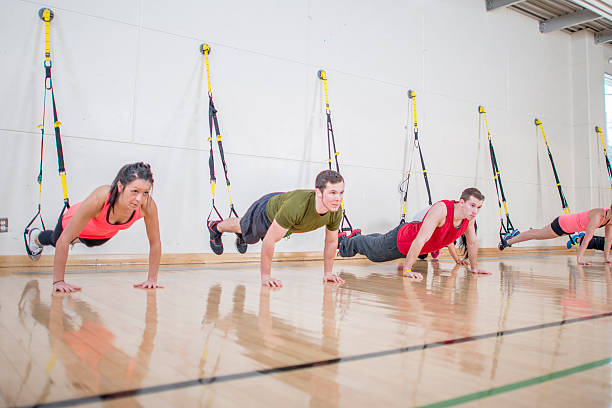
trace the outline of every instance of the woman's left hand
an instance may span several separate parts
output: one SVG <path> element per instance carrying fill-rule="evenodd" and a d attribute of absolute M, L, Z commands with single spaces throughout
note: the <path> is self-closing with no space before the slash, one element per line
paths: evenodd
<path fill-rule="evenodd" d="M 134 284 L 135 289 L 136 288 L 151 289 L 163 288 L 165 287 L 159 284 L 154 280 L 149 279 L 143 282 L 138 283 Z"/>
<path fill-rule="evenodd" d="M 577 264 L 580 265 L 591 265 L 593 264 L 587 261 L 584 261 L 582 257 L 577 257 Z"/>
<path fill-rule="evenodd" d="M 484 270 L 482 269 L 477 268 L 473 269 L 470 269 L 471 273 L 479 275 L 492 275 L 492 273 Z"/>

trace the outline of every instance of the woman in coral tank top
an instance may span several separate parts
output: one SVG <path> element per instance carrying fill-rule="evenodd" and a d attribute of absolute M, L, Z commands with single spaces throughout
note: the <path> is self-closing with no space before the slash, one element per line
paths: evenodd
<path fill-rule="evenodd" d="M 150 193 L 153 183 L 153 176 L 149 164 L 140 162 L 126 165 L 121 168 L 112 184 L 98 187 L 83 201 L 73 205 L 61 214 L 54 230 L 31 229 L 28 236 L 28 243 L 32 259 L 38 260 L 44 246 L 51 245 L 55 247 L 53 274 L 53 290 L 59 292 L 76 292 L 82 288 L 65 282 L 65 271 L 70 244 L 79 242 L 89 247 L 99 246 L 106 242 L 121 230 L 129 228 L 140 218 L 144 219 L 150 246 L 148 276 L 146 281 L 133 285 L 142 288 L 157 288 L 162 286 L 156 283 L 161 255 L 161 245 L 157 207 Z"/>
<path fill-rule="evenodd" d="M 590 265 L 592 264 L 582 259 L 589 244 L 593 237 L 595 230 L 601 227 L 605 227 L 605 233 L 604 256 L 606 262 L 610 262 L 609 256 L 610 246 L 612 243 L 612 224 L 609 222 L 612 217 L 612 204 L 609 208 L 597 208 L 573 214 L 564 214 L 554 219 L 551 223 L 544 227 L 539 229 L 531 229 L 520 234 L 508 240 L 504 239 L 498 244 L 498 248 L 501 250 L 516 243 L 531 240 L 537 240 L 550 239 L 583 231 L 585 232 L 580 245 L 577 255 L 577 263 L 581 265 Z"/>

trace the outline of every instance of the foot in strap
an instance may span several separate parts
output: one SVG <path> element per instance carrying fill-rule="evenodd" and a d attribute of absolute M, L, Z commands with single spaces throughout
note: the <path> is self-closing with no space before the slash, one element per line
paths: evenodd
<path fill-rule="evenodd" d="M 437 259 L 440 253 L 440 250 L 435 250 L 437 251 L 433 251 L 431 254 L 432 258 L 436 259 L 436 257 Z"/>
<path fill-rule="evenodd" d="M 506 234 L 501 236 L 500 237 L 500 241 L 498 244 L 498 248 L 501 252 L 502 251 L 507 247 L 509 247 L 511 246 L 507 241 L 506 236 L 510 234 Z"/>
<path fill-rule="evenodd" d="M 507 234 L 506 233 L 505 239 L 507 240 L 519 235 L 520 235 L 520 231 L 518 230 L 512 230 L 512 231 Z"/>
<path fill-rule="evenodd" d="M 348 257 L 345 250 L 344 251 L 345 247 L 344 245 L 347 239 L 347 233 L 345 232 L 339 232 L 338 235 L 338 252 L 337 254 L 342 257 Z"/>
<path fill-rule="evenodd" d="M 210 246 L 212 250 L 215 254 L 220 255 L 223 253 L 222 233 L 218 231 L 217 226 L 220 221 L 209 221 L 207 225 L 208 230 L 210 235 Z"/>
<path fill-rule="evenodd" d="M 566 249 L 571 249 L 573 245 L 579 246 L 581 243 L 584 237 L 584 233 L 578 233 L 574 234 L 570 234 L 570 238 L 568 240 L 566 244 Z"/>
<path fill-rule="evenodd" d="M 37 240 L 41 230 L 37 228 L 32 228 L 27 234 L 26 251 L 29 257 L 34 261 L 38 261 L 43 251 L 43 246 L 39 245 Z"/>
<path fill-rule="evenodd" d="M 240 254 L 242 254 L 246 253 L 247 249 L 247 244 L 242 235 L 243 234 L 236 234 L 236 242 L 235 242 L 237 250 Z"/>
<path fill-rule="evenodd" d="M 428 256 L 428 254 L 420 254 L 419 256 L 418 254 L 418 259 L 423 260 L 425 260 Z"/>
<path fill-rule="evenodd" d="M 361 229 L 355 229 L 349 232 L 347 236 L 345 237 L 350 238 L 356 236 L 361 235 Z"/>
<path fill-rule="evenodd" d="M 511 245 L 507 241 L 512 238 L 520 234 L 520 230 L 513 230 L 505 234 L 500 235 L 500 241 L 498 244 L 498 248 L 500 251 L 505 249 L 507 247 L 511 247 Z"/>

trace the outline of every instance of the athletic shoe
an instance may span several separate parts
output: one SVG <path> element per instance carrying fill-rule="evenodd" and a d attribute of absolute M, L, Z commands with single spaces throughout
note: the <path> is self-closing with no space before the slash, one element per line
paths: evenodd
<path fill-rule="evenodd" d="M 518 230 L 514 230 L 507 234 L 505 238 L 507 240 L 516 236 L 520 235 L 520 231 Z"/>
<path fill-rule="evenodd" d="M 338 250 L 337 255 L 342 256 L 340 257 L 344 257 L 347 255 L 343 252 L 344 244 L 345 240 L 346 242 L 347 236 L 346 232 L 339 232 L 338 235 Z"/>
<path fill-rule="evenodd" d="M 212 250 L 215 254 L 220 255 L 223 253 L 222 233 L 218 231 L 217 226 L 220 221 L 209 221 L 207 226 L 210 236 L 210 246 Z"/>
<path fill-rule="evenodd" d="M 236 247 L 239 253 L 242 254 L 246 253 L 247 249 L 247 244 L 244 239 L 242 235 L 243 234 L 236 234 L 236 242 L 235 240 Z"/>
<path fill-rule="evenodd" d="M 511 247 L 511 246 L 507 241 L 512 238 L 520 234 L 520 230 L 513 230 L 509 232 L 500 236 L 501 240 L 498 244 L 498 249 L 501 250 L 505 249 L 507 247 Z"/>
<path fill-rule="evenodd" d="M 30 258 L 34 261 L 38 261 L 40 258 L 43 251 L 43 247 L 38 244 L 37 241 L 38 237 L 41 232 L 41 230 L 37 228 L 32 228 L 28 233 L 28 237 L 26 245 L 27 245 L 27 253 Z"/>
<path fill-rule="evenodd" d="M 437 259 L 440 253 L 440 250 L 435 250 L 437 251 L 433 251 L 431 254 L 432 258 L 436 259 L 436 257 Z"/>
<path fill-rule="evenodd" d="M 501 239 L 499 243 L 498 244 L 498 248 L 501 252 L 502 251 L 507 247 L 510 247 L 506 239 L 506 237 L 505 235 L 500 237 Z M 508 235 L 507 233 L 506 235 Z"/>
<path fill-rule="evenodd" d="M 346 233 L 343 234 L 345 234 L 347 238 L 352 238 L 350 237 L 361 235 L 361 229 L 355 229 L 350 232 L 350 234 L 346 235 Z"/>
<path fill-rule="evenodd" d="M 570 239 L 567 240 L 566 247 L 567 249 L 571 249 L 573 245 L 579 246 L 581 243 L 584 237 L 584 232 L 580 232 L 582 233 L 578 233 L 570 235 Z"/>

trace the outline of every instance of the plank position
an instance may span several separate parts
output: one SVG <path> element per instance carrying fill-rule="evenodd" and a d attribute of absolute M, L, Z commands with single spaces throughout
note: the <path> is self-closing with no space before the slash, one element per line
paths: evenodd
<path fill-rule="evenodd" d="M 271 277 L 271 265 L 275 244 L 288 234 L 309 232 L 325 226 L 324 269 L 323 282 L 344 282 L 340 277 L 332 272 L 334 258 L 338 241 L 338 231 L 342 218 L 341 204 L 344 192 L 344 179 L 338 172 L 331 170 L 324 170 L 317 175 L 314 190 L 296 190 L 284 193 L 274 193 L 266 194 L 251 205 L 242 218 L 228 218 L 222 221 L 212 221 L 208 223 L 211 249 L 217 254 L 223 253 L 222 233 L 227 232 L 240 234 L 236 242 L 239 252 L 244 253 L 247 248 L 240 248 L 241 243 L 254 244 L 262 240 L 260 267 L 262 286 L 281 287 L 282 281 Z"/>
<path fill-rule="evenodd" d="M 129 228 L 140 218 L 144 218 L 150 248 L 149 253 L 149 268 L 147 280 L 133 286 L 143 288 L 161 288 L 157 281 L 161 252 L 161 245 L 157 207 L 150 193 L 153 183 L 153 176 L 149 164 L 139 162 L 125 165 L 120 169 L 112 184 L 98 187 L 83 201 L 73 205 L 61 213 L 55 229 L 42 231 L 36 227 L 29 231 L 27 244 L 33 260 L 38 260 L 45 246 L 50 245 L 55 247 L 53 274 L 53 290 L 59 292 L 75 292 L 82 288 L 65 282 L 65 272 L 70 243 L 82 243 L 89 247 L 101 246 L 120 231 Z"/>
<path fill-rule="evenodd" d="M 422 274 L 411 270 L 419 255 L 430 253 L 448 246 L 451 255 L 457 264 L 464 263 L 457 255 L 453 242 L 464 233 L 467 239 L 467 248 L 472 273 L 490 274 L 478 268 L 477 261 L 478 242 L 474 226 L 475 219 L 483 204 L 484 196 L 477 188 L 468 188 L 462 192 L 459 201 L 445 200 L 434 203 L 421 222 L 413 222 L 402 224 L 385 234 L 354 235 L 349 237 L 341 236 L 339 243 L 339 255 L 345 257 L 351 257 L 357 254 L 362 254 L 374 262 L 382 262 L 405 257 L 403 268 L 403 276 L 422 280 Z"/>
<path fill-rule="evenodd" d="M 605 235 L 603 247 L 605 262 L 610 262 L 609 256 L 610 248 L 612 241 L 612 224 L 609 223 L 612 216 L 612 204 L 609 208 L 597 208 L 574 214 L 564 214 L 554 219 L 551 223 L 540 229 L 531 229 L 520 234 L 508 240 L 502 239 L 498 245 L 498 249 L 502 250 L 516 243 L 531 240 L 539 240 L 550 239 L 583 231 L 585 232 L 584 236 L 581 240 L 577 255 L 577 263 L 580 265 L 590 265 L 592 264 L 582 259 L 589 246 L 597 228 L 605 227 Z"/>

